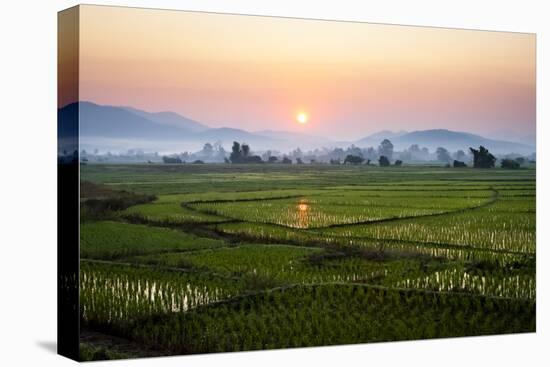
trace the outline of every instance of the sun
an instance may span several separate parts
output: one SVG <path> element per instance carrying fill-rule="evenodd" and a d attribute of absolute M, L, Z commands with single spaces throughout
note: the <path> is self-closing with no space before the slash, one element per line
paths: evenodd
<path fill-rule="evenodd" d="M 296 115 L 296 121 L 301 124 L 306 124 L 308 120 L 308 116 L 305 112 L 301 112 Z"/>

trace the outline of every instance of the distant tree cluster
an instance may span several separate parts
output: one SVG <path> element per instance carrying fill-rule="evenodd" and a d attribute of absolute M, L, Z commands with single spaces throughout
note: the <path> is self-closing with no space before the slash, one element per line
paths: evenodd
<path fill-rule="evenodd" d="M 365 159 L 363 157 L 356 155 L 354 155 L 348 154 L 344 160 L 344 164 L 351 164 L 355 165 L 363 163 Z"/>
<path fill-rule="evenodd" d="M 392 159 L 394 147 L 390 140 L 386 139 L 384 139 L 380 144 L 378 148 L 378 152 L 380 156 L 383 156 L 390 160 Z"/>
<path fill-rule="evenodd" d="M 178 157 L 163 156 L 162 159 L 163 163 L 168 164 L 181 164 L 184 162 Z"/>
<path fill-rule="evenodd" d="M 446 149 L 442 147 L 438 147 L 436 150 L 437 159 L 438 161 L 447 163 L 451 161 L 451 156 L 447 149 Z"/>
<path fill-rule="evenodd" d="M 233 142 L 232 150 L 229 159 L 230 162 L 235 164 L 238 163 L 261 163 L 263 162 L 261 157 L 257 155 L 253 155 L 251 154 L 249 145 L 243 143 L 242 145 L 238 142 Z"/>
<path fill-rule="evenodd" d="M 388 158 L 385 156 L 383 155 L 379 157 L 379 166 L 384 167 L 390 166 L 390 162 Z"/>
<path fill-rule="evenodd" d="M 521 165 L 520 164 L 517 160 L 509 159 L 503 159 L 501 162 L 501 168 L 510 169 L 519 169 Z"/>
<path fill-rule="evenodd" d="M 496 157 L 486 148 L 480 145 L 479 149 L 470 148 L 468 152 L 460 150 L 452 152 L 441 146 L 431 152 L 428 148 L 413 144 L 408 148 L 400 151 L 395 151 L 393 143 L 388 139 L 383 139 L 377 147 L 362 148 L 352 144 L 346 148 L 338 147 L 329 148 L 325 147 L 304 151 L 298 147 L 286 153 L 278 151 L 267 150 L 253 153 L 249 144 L 234 141 L 231 151 L 225 151 L 220 140 L 213 144 L 208 142 L 204 144 L 201 150 L 194 152 L 184 152 L 161 156 L 158 152 L 145 152 L 141 149 L 130 149 L 126 152 L 100 152 L 96 149 L 83 150 L 73 154 L 66 152 L 59 154 L 61 161 L 78 161 L 82 164 L 98 162 L 146 162 L 150 164 L 160 163 L 169 164 L 180 164 L 189 163 L 193 164 L 216 163 L 239 163 L 298 164 L 364 165 L 372 166 L 377 164 L 382 167 L 394 166 L 398 167 L 405 164 L 413 165 L 417 162 L 429 162 L 434 164 L 457 168 L 472 166 L 476 168 L 493 168 L 498 163 L 500 167 L 508 169 L 516 169 L 526 165 L 535 164 L 536 157 L 535 153 L 524 157 L 514 153 Z"/>
<path fill-rule="evenodd" d="M 489 152 L 485 147 L 481 146 L 480 145 L 479 150 L 473 149 L 475 148 L 470 148 L 470 150 L 473 155 L 473 168 L 494 168 L 496 160 L 496 157 Z"/>

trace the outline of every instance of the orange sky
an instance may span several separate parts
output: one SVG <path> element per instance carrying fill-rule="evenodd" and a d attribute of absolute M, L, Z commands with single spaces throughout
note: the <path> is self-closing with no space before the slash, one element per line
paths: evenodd
<path fill-rule="evenodd" d="M 103 104 L 132 106 L 150 111 L 171 110 L 214 127 L 225 126 L 255 130 L 269 129 L 298 131 L 334 137 L 359 137 L 382 129 L 407 130 L 442 128 L 483 133 L 500 130 L 535 133 L 535 35 L 529 34 L 474 31 L 323 21 L 94 6 L 81 6 L 80 23 L 80 99 Z M 299 110 L 305 110 L 311 117 L 306 125 L 297 124 L 294 117 Z"/>

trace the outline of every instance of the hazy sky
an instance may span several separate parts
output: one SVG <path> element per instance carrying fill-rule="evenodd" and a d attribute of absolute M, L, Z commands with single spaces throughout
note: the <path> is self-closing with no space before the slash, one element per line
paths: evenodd
<path fill-rule="evenodd" d="M 525 135 L 535 133 L 535 36 L 531 34 L 474 31 L 323 21 L 91 6 L 82 6 L 80 17 L 80 99 L 103 104 L 132 106 L 150 111 L 171 110 L 214 127 L 225 126 L 255 131 L 267 129 L 297 131 L 336 138 L 359 138 L 382 129 L 399 130 L 441 128 L 482 133 L 504 131 Z M 307 124 L 297 124 L 295 117 L 302 110 L 310 116 Z"/>

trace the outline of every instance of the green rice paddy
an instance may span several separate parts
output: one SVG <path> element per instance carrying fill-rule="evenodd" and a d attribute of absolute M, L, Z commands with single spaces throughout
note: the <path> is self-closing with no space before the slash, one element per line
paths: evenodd
<path fill-rule="evenodd" d="M 89 165 L 81 167 L 81 179 L 109 190 L 152 195 L 157 199 L 81 223 L 80 311 L 82 328 L 123 338 L 161 354 L 184 354 L 356 343 L 535 331 L 536 186 L 534 169 L 508 170 L 453 169 L 434 167 L 359 167 L 318 165 L 288 166 L 278 165 Z"/>

